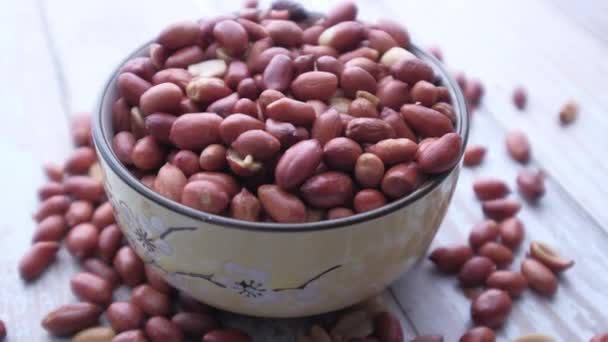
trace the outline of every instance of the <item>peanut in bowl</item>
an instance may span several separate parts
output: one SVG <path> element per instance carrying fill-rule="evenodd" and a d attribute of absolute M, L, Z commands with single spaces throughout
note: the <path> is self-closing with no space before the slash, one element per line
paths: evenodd
<path fill-rule="evenodd" d="M 320 32 L 319 45 L 303 44 L 283 32 L 301 27 L 286 19 L 260 20 L 256 27 L 240 19 L 218 21 L 212 31 L 213 42 L 196 42 L 209 48 L 184 46 L 184 40 L 163 38 L 139 48 L 113 73 L 101 96 L 94 120 L 94 139 L 104 177 L 104 184 L 122 230 L 135 251 L 144 261 L 157 269 L 171 285 L 214 307 L 243 314 L 267 317 L 290 317 L 307 316 L 344 308 L 381 292 L 423 256 L 444 217 L 458 178 L 459 164 L 468 134 L 468 114 L 460 89 L 437 60 L 415 46 L 408 45 L 409 55 L 433 68 L 433 79 L 409 91 L 406 107 L 385 121 L 379 111 L 396 96 L 377 96 L 382 84 L 367 70 L 373 65 L 352 54 L 376 52 L 369 62 L 380 66 L 390 47 L 361 49 L 364 32 L 356 42 L 335 41 Z M 412 125 L 416 134 L 413 143 L 395 132 L 394 121 L 413 115 L 413 121 L 441 112 L 423 97 L 413 105 L 411 97 L 418 99 L 420 88 L 432 86 L 440 83 L 456 120 L 446 134 L 443 119 L 437 127 L 425 122 Z M 251 27 L 259 28 L 278 45 L 258 51 L 289 51 L 261 58 L 266 62 L 245 63 L 262 37 L 251 38 Z M 357 173 L 356 166 L 362 155 L 387 166 L 376 182 L 364 166 Z M 325 75 L 318 88 L 305 86 L 317 80 L 308 73 L 331 69 L 334 59 L 348 66 L 333 76 Z M 180 79 L 157 76 L 169 65 L 198 76 L 181 83 Z M 419 166 L 428 171 L 416 187 L 403 189 L 403 178 Z M 249 39 L 256 41 L 247 49 L 237 44 L 241 30 L 249 24 Z M 331 122 L 328 112 L 342 128 L 331 133 L 321 121 Z M 359 22 L 342 20 L 324 31 L 337 29 Z M 234 130 L 229 121 L 247 122 L 248 128 Z M 165 122 L 165 131 L 159 133 L 149 121 Z M 396 70 L 395 79 L 413 77 Z M 127 117 L 119 118 L 120 106 L 126 109 Z M 406 151 L 412 156 L 395 155 L 394 151 Z M 377 72 L 391 73 L 388 67 L 379 67 Z M 246 61 L 241 63 L 226 63 L 223 59 Z M 347 65 L 356 57 L 360 66 Z M 458 136 L 458 144 L 444 145 Z M 200 35 L 209 30 L 203 22 Z M 125 91 L 124 83 L 136 85 Z M 235 78 L 241 72 L 249 77 Z M 155 62 L 146 66 L 141 61 Z"/>

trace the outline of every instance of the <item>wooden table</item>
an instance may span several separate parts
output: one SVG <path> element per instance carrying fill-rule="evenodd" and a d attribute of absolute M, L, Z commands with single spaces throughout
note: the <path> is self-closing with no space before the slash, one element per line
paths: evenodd
<path fill-rule="evenodd" d="M 516 302 L 508 324 L 499 332 L 503 341 L 527 332 L 547 332 L 562 341 L 585 341 L 596 332 L 608 330 L 608 180 L 608 94 L 605 87 L 608 76 L 608 3 L 589 0 L 580 2 L 540 0 L 530 1 L 416 1 L 360 0 L 360 16 L 366 19 L 389 17 L 401 20 L 411 31 L 416 42 L 423 45 L 440 44 L 448 64 L 484 81 L 487 92 L 480 110 L 475 113 L 471 142 L 485 144 L 490 150 L 484 166 L 462 172 L 455 198 L 434 244 L 463 241 L 471 225 L 483 218 L 470 187 L 473 180 L 482 175 L 498 175 L 514 187 L 515 174 L 521 167 L 505 157 L 504 132 L 516 128 L 529 133 L 533 148 L 533 165 L 547 170 L 547 194 L 537 206 L 525 205 L 519 216 L 527 226 L 526 246 L 530 240 L 545 240 L 576 260 L 576 266 L 562 277 L 558 293 L 550 300 L 528 291 Z M 40 281 L 26 285 L 19 278 L 15 265 L 29 244 L 34 224 L 30 217 L 37 203 L 35 189 L 44 182 L 40 165 L 47 160 L 62 160 L 71 149 L 67 125 L 72 112 L 91 109 L 106 78 L 118 62 L 136 46 L 155 35 L 165 24 L 180 19 L 215 15 L 236 9 L 239 2 L 190 0 L 171 2 L 158 0 L 124 1 L 20 0 L 0 4 L 0 65 L 2 110 L 0 128 L 0 154 L 3 160 L 0 176 L 2 214 L 0 249 L 0 317 L 7 323 L 10 341 L 41 341 L 50 339 L 38 324 L 46 311 L 74 300 L 67 281 L 77 268 L 65 251 Z M 383 295 L 401 317 L 407 336 L 434 333 L 446 335 L 446 341 L 455 341 L 470 323 L 468 300 L 462 295 L 454 278 L 441 276 L 425 261 L 400 279 Z M 295 333 L 307 324 L 304 320 L 260 320 L 225 314 L 227 324 L 245 328 L 260 341 L 292 341 Z M 556 115 L 562 102 L 571 98 L 581 103 L 580 119 L 571 127 L 560 127 Z M 520 83 L 530 91 L 528 109 L 518 112 L 511 103 L 511 90 Z M 327 0 L 308 1 L 310 9 L 326 10 L 331 4 Z"/>

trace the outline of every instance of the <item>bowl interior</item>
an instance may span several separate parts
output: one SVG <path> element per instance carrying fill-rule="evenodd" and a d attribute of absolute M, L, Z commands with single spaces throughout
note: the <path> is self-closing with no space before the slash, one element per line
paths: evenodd
<path fill-rule="evenodd" d="M 139 193 L 159 204 L 189 217 L 203 221 L 232 228 L 267 231 L 286 232 L 292 232 L 311 231 L 346 227 L 352 224 L 382 216 L 404 207 L 426 195 L 444 180 L 454 169 L 449 170 L 442 174 L 435 176 L 409 195 L 379 208 L 363 213 L 340 219 L 297 224 L 289 224 L 262 222 L 250 222 L 202 212 L 173 201 L 158 194 L 144 185 L 118 160 L 111 147 L 111 141 L 114 134 L 112 126 L 112 104 L 118 97 L 116 82 L 120 69 L 126 61 L 132 58 L 147 55 L 149 43 L 146 43 L 131 54 L 118 66 L 103 88 L 93 119 L 93 134 L 95 145 L 99 153 L 109 166 L 122 180 Z M 458 118 L 456 125 L 456 132 L 460 134 L 463 140 L 460 156 L 461 160 L 468 139 L 469 127 L 469 117 L 464 97 L 457 84 L 438 60 L 413 44 L 409 49 L 412 53 L 432 66 L 441 84 L 446 86 L 449 90 L 453 106 Z"/>

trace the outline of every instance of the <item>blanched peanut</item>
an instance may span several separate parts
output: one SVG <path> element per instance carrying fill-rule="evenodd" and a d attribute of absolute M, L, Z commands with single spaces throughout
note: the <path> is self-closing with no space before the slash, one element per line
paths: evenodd
<path fill-rule="evenodd" d="M 235 150 L 231 148 L 227 150 L 227 158 L 226 156 L 227 163 L 231 171 L 235 174 L 242 177 L 251 177 L 261 172 L 263 168 L 263 164 L 259 161 L 255 160 L 252 155 L 247 155 L 243 156 Z"/>
<path fill-rule="evenodd" d="M 191 75 L 195 76 L 210 77 L 216 77 L 221 78 L 227 72 L 227 68 L 226 61 L 219 59 L 212 59 L 210 60 L 206 60 L 199 63 L 193 64 L 188 66 L 188 71 Z M 236 84 L 233 85 L 236 87 Z"/>

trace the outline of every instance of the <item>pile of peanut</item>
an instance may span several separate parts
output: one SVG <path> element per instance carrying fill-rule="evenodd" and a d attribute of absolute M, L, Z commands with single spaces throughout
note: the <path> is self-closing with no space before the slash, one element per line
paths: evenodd
<path fill-rule="evenodd" d="M 182 341 L 188 338 L 202 338 L 202 342 L 252 342 L 251 338 L 243 331 L 222 327 L 215 316 L 216 310 L 201 303 L 167 284 L 153 268 L 144 264 L 125 240 L 104 191 L 96 154 L 91 145 L 89 114 L 80 114 L 75 117 L 72 133 L 77 147 L 62 165 L 50 164 L 43 167 L 49 181 L 39 189 L 40 206 L 33 216 L 38 225 L 32 239 L 32 245 L 19 262 L 19 273 L 26 282 L 36 281 L 55 260 L 55 256 L 62 245 L 81 263 L 82 270 L 71 278 L 69 287 L 80 302 L 63 305 L 48 313 L 40 323 L 49 333 L 59 336 L 73 336 L 73 342 L 105 341 L 109 342 Z M 382 342 L 404 340 L 399 320 L 380 303 L 371 302 L 342 316 L 331 326 L 314 325 L 310 331 L 314 342 L 329 335 L 330 341 L 345 341 L 353 337 L 366 337 L 374 333 Z M 122 284 L 130 289 L 130 300 L 116 301 L 115 292 Z M 6 335 L 6 326 L 0 320 L 0 340 Z M 102 314 L 108 320 L 109 326 L 99 325 Z"/>
<path fill-rule="evenodd" d="M 299 223 L 344 217 L 374 209 L 408 195 L 434 176 L 450 170 L 458 162 L 463 140 L 455 131 L 456 117 L 448 88 L 439 84 L 432 67 L 409 52 L 410 39 L 407 31 L 394 21 L 380 20 L 374 24 L 357 21 L 357 7 L 351 2 L 340 3 L 324 17 L 314 18 L 296 4 L 279 2 L 272 11 L 242 10 L 238 16 L 230 15 L 199 22 L 182 22 L 171 25 L 161 32 L 146 57 L 137 57 L 127 62 L 116 79 L 120 98 L 113 105 L 113 149 L 118 159 L 148 186 L 161 195 L 204 212 L 229 216 L 241 220 L 286 223 Z M 472 98 L 480 98 L 482 90 L 473 81 L 469 91 Z"/>

